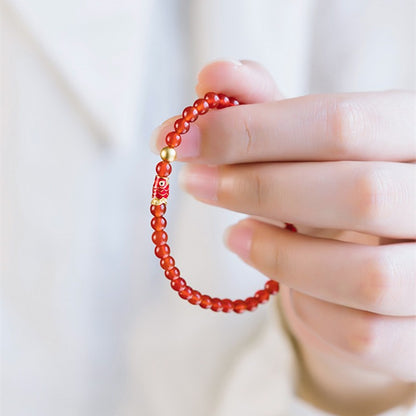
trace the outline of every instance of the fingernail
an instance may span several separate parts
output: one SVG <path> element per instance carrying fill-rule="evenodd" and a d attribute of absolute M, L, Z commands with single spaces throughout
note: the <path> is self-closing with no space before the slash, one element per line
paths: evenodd
<path fill-rule="evenodd" d="M 179 178 L 180 185 L 188 192 L 196 198 L 208 202 L 212 203 L 217 201 L 218 179 L 218 168 L 213 166 L 199 165 L 188 165 L 183 168 L 180 173 Z"/>
<path fill-rule="evenodd" d="M 247 226 L 241 222 L 228 228 L 225 233 L 224 237 L 224 241 L 229 250 L 233 252 L 246 261 L 250 260 L 251 245 L 253 233 L 253 229 Z"/>
<path fill-rule="evenodd" d="M 175 149 L 177 153 L 177 160 L 182 161 L 186 161 L 198 157 L 200 154 L 200 148 L 201 136 L 200 131 L 197 125 L 192 124 L 189 130 L 186 134 L 181 135 L 181 144 Z M 151 134 L 150 145 L 152 151 L 157 154 L 160 152 L 160 149 L 166 146 L 165 139 L 167 134 L 173 131 L 173 122 L 169 120 L 157 127 Z"/>

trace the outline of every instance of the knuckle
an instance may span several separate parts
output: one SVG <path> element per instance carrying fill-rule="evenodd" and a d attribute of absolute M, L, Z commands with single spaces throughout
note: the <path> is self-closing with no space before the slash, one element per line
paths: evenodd
<path fill-rule="evenodd" d="M 263 204 L 263 200 L 265 199 L 265 190 L 263 186 L 263 182 L 257 173 L 253 173 L 251 180 L 252 185 L 251 187 L 253 190 L 254 201 L 256 205 L 257 208 L 261 208 Z"/>
<path fill-rule="evenodd" d="M 326 115 L 325 115 L 327 126 L 326 125 L 329 152 L 337 158 L 342 159 L 349 157 L 356 153 L 356 149 L 359 144 L 359 139 L 365 126 L 365 117 L 363 111 L 357 103 L 349 99 L 345 98 L 335 97 L 326 103 L 325 107 Z"/>
<path fill-rule="evenodd" d="M 267 204 L 267 202 L 269 191 L 263 179 L 257 171 L 254 168 L 244 179 L 247 188 L 246 199 L 252 200 L 251 201 L 252 208 L 254 213 L 262 212 Z"/>
<path fill-rule="evenodd" d="M 283 259 L 283 253 L 281 249 L 277 245 L 272 243 L 266 239 L 258 237 L 253 239 L 251 252 L 253 264 L 261 271 L 271 279 L 276 279 L 281 276 L 282 265 Z"/>
<path fill-rule="evenodd" d="M 239 112 L 241 113 L 241 125 L 243 128 L 243 132 L 244 142 L 245 144 L 243 152 L 247 157 L 251 154 L 253 149 L 254 135 L 253 131 L 254 131 L 252 124 L 252 116 L 250 112 L 243 108 L 243 111 Z"/>
<path fill-rule="evenodd" d="M 380 312 L 387 306 L 388 296 L 393 280 L 391 263 L 386 255 L 378 250 L 376 250 L 380 247 L 376 247 L 373 254 L 364 263 L 364 265 L 356 296 L 360 305 L 371 310 L 376 310 Z"/>
<path fill-rule="evenodd" d="M 382 318 L 378 315 L 368 312 L 364 312 L 360 311 L 354 321 L 346 331 L 345 348 L 346 351 L 354 355 L 368 358 L 369 356 L 373 355 L 379 342 L 378 335 Z"/>
<path fill-rule="evenodd" d="M 352 185 L 352 198 L 350 198 L 352 214 L 353 217 L 359 221 L 366 222 L 373 222 L 380 218 L 382 209 L 387 196 L 387 185 L 385 175 L 378 169 L 374 166 L 361 169 L 355 174 L 355 179 Z"/>
<path fill-rule="evenodd" d="M 245 171 L 243 168 L 241 171 L 226 167 L 228 168 L 223 168 L 223 174 L 220 181 L 218 194 L 218 198 L 220 202 L 228 207 L 248 214 L 253 213 L 255 214 L 261 212 L 267 204 L 267 196 L 269 192 L 268 188 L 265 184 L 261 174 L 257 170 Z"/>

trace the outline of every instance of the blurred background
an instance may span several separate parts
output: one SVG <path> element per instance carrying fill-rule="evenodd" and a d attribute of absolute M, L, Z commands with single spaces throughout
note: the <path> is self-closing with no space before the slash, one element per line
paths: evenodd
<path fill-rule="evenodd" d="M 414 88 L 415 58 L 415 5 L 414 1 L 246 0 L 81 0 L 63 1 L 41 0 L 1 0 L 2 141 L 1 204 L 2 297 L 1 304 L 1 414 L 13 416 L 86 415 L 213 415 L 226 390 L 226 381 L 231 367 L 249 343 L 256 339 L 270 310 L 262 308 L 254 314 L 226 317 L 191 307 L 173 294 L 154 257 L 151 240 L 149 202 L 157 157 L 150 153 L 148 142 L 153 129 L 194 101 L 197 72 L 210 60 L 227 58 L 257 60 L 270 70 L 282 92 L 288 97 L 319 92 Z M 180 192 L 174 181 L 178 170 L 175 165 L 168 219 L 170 241 L 181 269 L 195 287 L 224 296 L 243 296 L 262 285 L 264 279 L 225 250 L 221 241 L 224 228 L 238 219 L 239 215 L 203 206 Z"/>

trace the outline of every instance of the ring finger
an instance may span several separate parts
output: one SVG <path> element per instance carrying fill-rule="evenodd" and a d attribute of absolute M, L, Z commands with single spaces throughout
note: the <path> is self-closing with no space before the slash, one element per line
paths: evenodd
<path fill-rule="evenodd" d="M 369 246 L 307 236 L 288 232 L 272 225 L 250 219 L 245 220 L 230 228 L 225 241 L 229 248 L 249 264 L 264 274 L 302 293 L 345 306 L 388 315 L 400 315 L 405 316 L 416 315 L 416 306 L 414 300 L 415 286 L 414 277 L 416 273 L 414 259 L 416 255 L 416 243 L 403 243 L 380 246 Z"/>

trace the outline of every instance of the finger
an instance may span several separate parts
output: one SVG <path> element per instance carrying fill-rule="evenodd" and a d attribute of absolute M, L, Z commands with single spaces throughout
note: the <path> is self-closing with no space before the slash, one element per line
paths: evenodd
<path fill-rule="evenodd" d="M 416 285 L 414 277 L 416 273 L 416 243 L 405 243 L 382 246 L 367 246 L 320 238 L 316 238 L 288 232 L 270 224 L 249 219 L 244 220 L 230 228 L 226 235 L 226 246 L 246 262 L 270 278 L 278 281 L 300 292 L 334 303 L 363 310 L 389 315 L 398 315 L 405 316 L 416 315 Z"/>
<path fill-rule="evenodd" d="M 329 95 L 314 95 L 265 103 L 239 106 L 224 110 L 211 112 L 197 120 L 186 142 L 192 142 L 194 149 L 193 153 L 178 154 L 178 160 L 192 160 L 199 163 L 218 164 L 228 164 L 267 161 L 379 160 L 398 161 L 412 161 L 416 159 L 416 94 L 404 92 L 384 92 Z"/>
<path fill-rule="evenodd" d="M 235 98 L 244 103 L 249 104 L 281 99 L 282 95 L 278 89 L 273 79 L 266 69 L 256 62 L 250 61 L 217 61 L 208 65 L 202 69 L 198 76 L 198 82 L 196 89 L 199 96 L 203 96 L 206 92 L 213 91 L 222 93 Z M 185 160 L 194 157 L 199 151 L 199 130 L 193 122 L 189 130 L 186 134 L 186 138 L 177 149 L 177 160 Z M 179 116 L 174 116 L 166 121 L 153 132 L 151 140 L 151 148 L 157 154 L 165 145 L 165 136 L 172 130 L 174 122 Z"/>
<path fill-rule="evenodd" d="M 182 186 L 191 194 L 204 202 L 223 207 L 228 209 L 274 220 L 279 220 L 304 226 L 357 231 L 382 236 L 396 238 L 416 238 L 416 196 L 415 187 L 416 165 L 400 163 L 380 162 L 304 162 L 302 163 L 273 163 L 221 166 L 189 165 L 182 170 L 180 178 Z"/>
<path fill-rule="evenodd" d="M 413 357 L 416 349 L 416 317 L 395 317 L 379 315 L 345 307 L 313 298 L 295 291 L 291 291 L 291 305 L 287 308 L 288 300 L 285 301 L 285 310 L 289 308 L 288 318 L 293 331 L 299 340 L 325 349 L 325 344 L 347 355 L 365 367 L 379 370 L 403 380 L 416 381 L 416 362 Z"/>
<path fill-rule="evenodd" d="M 278 89 L 271 75 L 263 66 L 258 63 L 253 61 L 244 60 L 242 61 L 216 61 L 204 67 L 198 75 L 198 83 L 196 87 L 197 94 L 201 97 L 206 93 L 210 91 L 220 92 L 229 96 L 237 98 L 241 103 L 259 103 L 268 101 L 281 99 L 282 95 Z"/>

